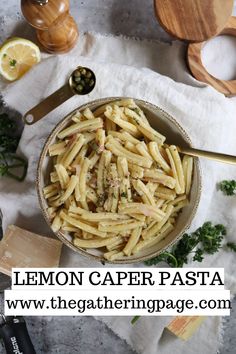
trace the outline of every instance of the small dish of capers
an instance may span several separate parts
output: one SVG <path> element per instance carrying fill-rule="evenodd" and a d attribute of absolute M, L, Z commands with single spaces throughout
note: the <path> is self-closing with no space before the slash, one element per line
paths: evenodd
<path fill-rule="evenodd" d="M 95 75 L 91 69 L 85 67 L 81 67 L 79 66 L 72 74 L 70 78 L 70 84 L 72 89 L 74 93 L 80 95 L 84 95 L 89 93 L 94 89 L 96 82 L 96 80 Z"/>

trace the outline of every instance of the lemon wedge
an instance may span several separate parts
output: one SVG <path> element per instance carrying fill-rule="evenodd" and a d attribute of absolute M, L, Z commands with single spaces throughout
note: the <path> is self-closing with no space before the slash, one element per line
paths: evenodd
<path fill-rule="evenodd" d="M 20 38 L 11 38 L 2 45 L 0 49 L 0 72 L 3 77 L 10 81 L 13 81 L 18 79 L 23 75 L 34 65 L 40 61 L 40 51 L 37 45 L 30 41 L 26 39 Z"/>

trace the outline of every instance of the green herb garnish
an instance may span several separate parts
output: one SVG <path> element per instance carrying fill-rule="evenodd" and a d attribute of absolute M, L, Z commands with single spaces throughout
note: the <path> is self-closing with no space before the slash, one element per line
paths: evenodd
<path fill-rule="evenodd" d="M 97 151 L 99 149 L 99 145 L 95 142 L 92 142 L 90 146 L 91 146 L 92 150 Z"/>
<path fill-rule="evenodd" d="M 122 192 L 121 195 L 122 196 L 120 197 L 127 198 L 127 193 L 126 192 Z"/>
<path fill-rule="evenodd" d="M 9 61 L 9 63 L 11 67 L 15 67 L 15 66 L 17 62 L 15 59 L 13 59 Z"/>
<path fill-rule="evenodd" d="M 219 183 L 219 187 L 220 189 L 225 195 L 230 196 L 235 195 L 236 193 L 236 180 L 223 180 L 223 181 Z"/>
<path fill-rule="evenodd" d="M 132 110 L 138 115 L 140 115 L 140 111 L 139 108 L 135 107 L 136 108 L 129 108 Z"/>
<path fill-rule="evenodd" d="M 221 247 L 222 241 L 226 233 L 226 229 L 223 225 L 219 224 L 214 226 L 211 222 L 205 222 L 202 227 L 199 228 L 194 232 L 190 234 L 184 234 L 181 240 L 174 246 L 170 252 L 164 252 L 158 256 L 152 259 L 144 262 L 147 265 L 155 265 L 162 261 L 166 262 L 172 267 L 181 267 L 188 262 L 188 258 L 190 254 L 193 254 L 192 260 L 195 261 L 202 262 L 205 254 L 213 254 L 219 251 Z"/>
<path fill-rule="evenodd" d="M 9 119 L 8 115 L 4 113 L 5 114 L 0 114 L 0 152 L 6 153 L 11 153 L 15 152 L 18 144 L 18 137 L 17 137 L 13 135 L 16 131 L 16 126 L 15 122 Z"/>
<path fill-rule="evenodd" d="M 132 326 L 133 325 L 138 321 L 141 316 L 134 316 L 131 321 Z"/>
<path fill-rule="evenodd" d="M 0 115 L 0 135 L 4 134 L 8 134 L 16 129 L 16 125 L 14 121 L 10 120 L 7 114 L 5 113 L 1 114 Z"/>
<path fill-rule="evenodd" d="M 236 243 L 230 242 L 229 241 L 226 245 L 228 248 L 235 252 L 236 252 Z"/>
<path fill-rule="evenodd" d="M 149 266 L 156 265 L 156 264 L 161 262 L 165 262 L 172 266 L 173 267 L 178 267 L 178 265 L 176 257 L 172 254 L 168 252 L 163 252 L 163 253 L 156 257 L 146 261 L 144 263 Z"/>
<path fill-rule="evenodd" d="M 12 153 L 13 152 L 16 150 L 18 143 L 18 138 L 14 137 L 4 136 L 6 135 L 0 135 L 0 151 L 7 151 Z"/>

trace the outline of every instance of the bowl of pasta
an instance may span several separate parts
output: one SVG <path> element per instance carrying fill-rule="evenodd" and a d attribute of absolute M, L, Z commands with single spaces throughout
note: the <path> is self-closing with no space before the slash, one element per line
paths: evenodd
<path fill-rule="evenodd" d="M 198 207 L 201 191 L 201 174 L 198 158 L 180 154 L 176 146 L 187 146 L 192 145 L 189 136 L 174 118 L 157 106 L 141 100 L 121 97 L 96 100 L 83 105 L 66 116 L 54 129 L 48 138 L 41 152 L 37 173 L 37 190 L 42 211 L 48 224 L 61 241 L 74 250 L 93 259 L 112 263 L 125 264 L 140 262 L 156 256 L 179 240 L 190 225 Z"/>

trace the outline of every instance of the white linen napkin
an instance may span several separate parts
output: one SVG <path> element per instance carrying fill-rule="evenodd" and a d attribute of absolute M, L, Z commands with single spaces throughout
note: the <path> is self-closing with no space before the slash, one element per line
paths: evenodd
<path fill-rule="evenodd" d="M 38 233 L 47 234 L 51 233 L 42 216 L 37 199 L 35 187 L 35 175 L 39 155 L 45 140 L 57 122 L 75 108 L 84 103 L 97 98 L 112 96 L 126 96 L 143 99 L 160 106 L 177 119 L 190 136 L 195 147 L 232 154 L 236 155 L 235 133 L 236 129 L 236 104 L 234 100 L 226 98 L 215 90 L 193 79 L 187 70 L 184 59 L 185 46 L 176 41 L 172 46 L 149 41 L 140 41 L 122 38 L 106 37 L 91 33 L 80 37 L 79 45 L 68 54 L 57 56 L 45 56 L 41 62 L 17 82 L 2 86 L 2 95 L 6 104 L 24 114 L 28 110 L 63 84 L 70 73 L 78 64 L 90 67 L 97 74 L 97 88 L 88 96 L 75 96 L 35 125 L 25 127 L 19 146 L 18 152 L 28 159 L 29 165 L 26 179 L 22 184 L 3 178 L 0 183 L 1 192 L 0 205 L 4 216 L 3 228 L 12 223 Z M 124 339 L 138 352 L 143 354 L 166 353 L 173 351 L 184 354 L 199 353 L 211 354 L 217 352 L 220 327 L 220 318 L 209 317 L 202 325 L 198 332 L 186 344 L 167 333 L 162 334 L 164 326 L 170 321 L 170 317 L 144 317 L 132 328 L 129 317 L 98 317 L 103 321 L 116 333 Z M 236 240 L 235 234 L 236 226 L 236 198 L 225 197 L 217 191 L 216 183 L 223 179 L 235 178 L 236 167 L 205 160 L 201 160 L 203 176 L 203 187 L 201 200 L 197 215 L 192 223 L 191 231 L 207 220 L 225 224 L 228 229 L 228 240 Z M 232 271 L 236 265 L 236 255 L 223 249 L 216 255 L 207 257 L 200 266 L 205 267 L 224 267 L 227 277 L 227 286 L 235 293 L 236 279 Z M 99 263 L 91 261 L 64 247 L 60 266 L 76 267 L 91 266 L 98 267 Z M 190 266 L 199 267 L 198 263 Z M 159 75 L 156 71 L 167 76 Z"/>

